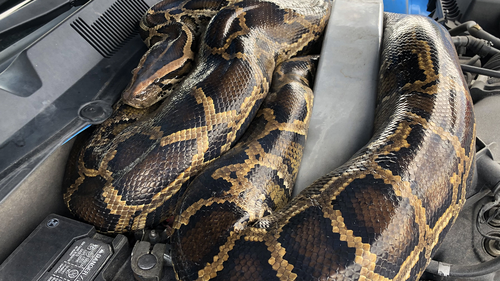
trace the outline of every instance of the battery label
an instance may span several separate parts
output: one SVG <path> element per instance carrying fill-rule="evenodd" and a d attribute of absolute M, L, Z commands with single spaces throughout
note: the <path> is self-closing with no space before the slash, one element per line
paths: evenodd
<path fill-rule="evenodd" d="M 86 238 L 73 242 L 72 244 L 62 257 L 50 271 L 44 274 L 41 280 L 46 281 L 82 281 L 93 280 L 96 275 L 112 254 L 110 246 L 103 242 L 90 238 Z"/>

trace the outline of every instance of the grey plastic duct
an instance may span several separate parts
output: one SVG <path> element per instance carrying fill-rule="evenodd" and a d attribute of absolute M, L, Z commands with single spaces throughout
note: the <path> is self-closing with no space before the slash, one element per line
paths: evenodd
<path fill-rule="evenodd" d="M 372 0 L 337 0 L 334 5 L 324 40 L 314 89 L 315 97 L 308 137 L 294 192 L 294 196 L 315 180 L 345 163 L 355 152 L 366 144 L 371 137 L 375 106 L 379 64 L 379 55 L 383 30 L 383 6 L 382 1 Z"/>

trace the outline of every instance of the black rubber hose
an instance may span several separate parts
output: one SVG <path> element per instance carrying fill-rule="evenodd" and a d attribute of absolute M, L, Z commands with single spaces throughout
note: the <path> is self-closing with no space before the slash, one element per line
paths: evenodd
<path fill-rule="evenodd" d="M 449 32 L 451 36 L 455 36 L 467 31 L 474 26 L 478 24 L 473 21 L 468 21 L 466 22 L 461 24 L 456 27 L 449 30 Z"/>
<path fill-rule="evenodd" d="M 475 56 L 468 60 L 465 64 L 468 65 L 474 65 L 481 57 L 479 55 L 475 55 Z"/>
<path fill-rule="evenodd" d="M 500 78 L 500 71 L 492 70 L 474 66 L 463 64 L 461 64 L 461 67 L 463 71 L 468 72 L 484 75 L 492 77 Z"/>
<path fill-rule="evenodd" d="M 486 275 L 495 272 L 500 271 L 500 257 L 497 257 L 489 261 L 483 263 L 472 265 L 462 265 L 450 264 L 436 261 L 432 259 L 425 271 L 432 274 L 440 276 L 459 277 L 476 277 Z"/>
<path fill-rule="evenodd" d="M 450 35 L 453 36 L 457 35 L 466 31 L 468 31 L 472 36 L 492 42 L 494 47 L 499 48 L 500 48 L 500 39 L 487 32 L 480 27 L 476 22 L 472 21 L 468 21 L 459 25 L 456 27 L 449 30 Z"/>
<path fill-rule="evenodd" d="M 492 55 L 500 53 L 500 50 L 490 46 L 489 41 L 482 39 L 476 38 L 472 36 L 453 36 L 452 40 L 456 48 L 462 47 L 466 47 L 474 53 L 480 55 L 481 57 L 485 57 L 488 55 Z"/>

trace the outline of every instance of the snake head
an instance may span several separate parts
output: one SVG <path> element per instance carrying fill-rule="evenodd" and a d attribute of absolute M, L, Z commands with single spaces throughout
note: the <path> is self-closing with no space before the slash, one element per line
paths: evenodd
<path fill-rule="evenodd" d="M 183 79 L 186 74 L 191 70 L 194 59 L 194 54 L 191 49 L 192 41 L 192 35 L 181 32 L 173 39 L 168 39 L 155 43 L 143 56 L 138 65 L 132 72 L 132 80 L 122 94 L 122 98 L 125 104 L 138 108 L 144 108 L 149 107 L 170 95 L 173 91 L 176 84 Z"/>

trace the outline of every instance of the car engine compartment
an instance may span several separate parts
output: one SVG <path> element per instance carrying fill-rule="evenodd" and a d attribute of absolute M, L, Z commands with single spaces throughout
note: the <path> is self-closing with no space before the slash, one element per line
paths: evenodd
<path fill-rule="evenodd" d="M 168 229 L 141 230 L 127 235 L 108 236 L 98 233 L 92 226 L 74 220 L 62 201 L 62 179 L 66 163 L 75 135 L 92 125 L 102 123 L 110 114 L 111 106 L 119 97 L 131 77 L 130 73 L 146 50 L 137 33 L 137 22 L 154 0 L 127 0 L 105 1 L 93 0 L 75 4 L 46 21 L 38 29 L 0 51 L 0 115 L 4 121 L 0 122 L 0 215 L 3 226 L 0 230 L 0 280 L 86 280 L 176 280 L 171 264 Z M 500 157 L 500 128 L 496 121 L 500 104 L 500 2 L 493 0 L 430 0 L 427 7 L 430 17 L 447 28 L 452 36 L 474 103 L 477 135 L 475 177 L 473 186 L 467 191 L 467 202 L 421 280 L 499 280 L 500 273 L 500 165 L 497 161 Z M 314 88 L 316 97 L 306 146 L 294 193 L 298 193 L 315 179 L 341 165 L 369 140 L 372 129 L 383 26 L 384 4 L 377 0 L 336 0 L 326 32 Z M 74 268 L 68 268 L 65 261 L 75 261 Z M 74 269 L 75 276 L 62 276 Z M 118 18 L 124 19 L 115 24 L 110 24 Z"/>

